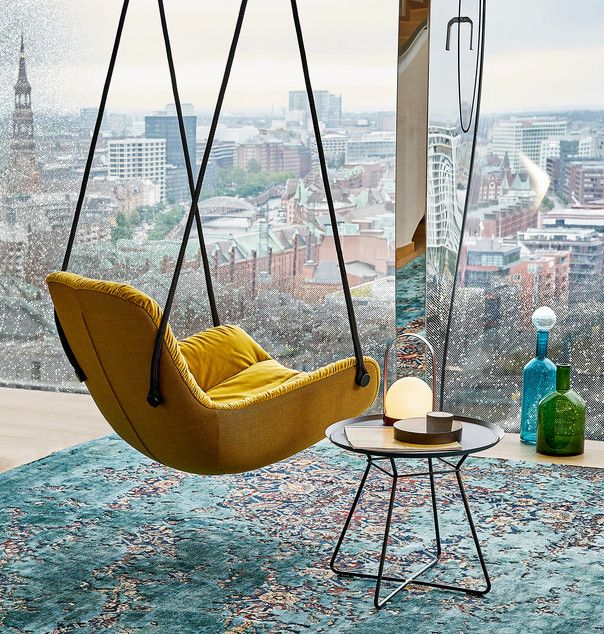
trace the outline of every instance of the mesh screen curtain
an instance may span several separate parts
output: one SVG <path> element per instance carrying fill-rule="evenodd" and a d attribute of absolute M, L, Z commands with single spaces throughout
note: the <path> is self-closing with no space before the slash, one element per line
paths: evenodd
<path fill-rule="evenodd" d="M 309 371 L 341 358 L 354 355 L 340 275 L 316 152 L 311 130 L 308 143 L 312 168 L 304 178 L 289 178 L 275 185 L 273 194 L 246 197 L 218 195 L 212 197 L 215 182 L 224 177 L 225 170 L 211 164 L 199 206 L 202 220 L 217 309 L 221 322 L 240 325 L 274 357 L 287 366 L 303 371 Z M 363 353 L 379 360 L 383 358 L 386 343 L 394 335 L 394 215 L 393 196 L 379 190 L 393 176 L 394 155 L 380 162 L 382 178 L 379 186 L 368 192 L 368 202 L 364 204 L 357 188 L 350 192 L 335 183 L 344 174 L 332 169 L 331 174 L 341 226 L 343 254 L 346 262 Z M 185 205 L 182 218 L 161 240 L 143 239 L 139 245 L 122 242 L 110 249 L 107 244 L 75 245 L 71 268 L 85 276 L 129 282 L 164 305 L 186 222 Z M 182 338 L 212 326 L 196 225 L 193 225 L 170 317 L 170 324 L 176 336 Z M 363 236 L 356 223 L 372 223 L 379 230 Z M 291 29 L 292 47 L 295 51 L 295 32 Z M 396 67 L 392 66 L 392 81 L 394 86 Z M 375 408 L 379 410 L 381 401 L 378 397 Z M 293 57 L 299 68 L 299 58 Z"/>

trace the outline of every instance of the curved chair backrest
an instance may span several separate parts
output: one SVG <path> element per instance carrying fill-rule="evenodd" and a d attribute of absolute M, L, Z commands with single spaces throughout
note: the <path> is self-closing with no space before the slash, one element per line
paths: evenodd
<path fill-rule="evenodd" d="M 161 309 L 154 301 L 144 294 L 126 285 L 86 279 L 70 273 L 59 272 L 49 275 L 47 282 L 57 314 L 67 338 L 87 378 L 87 386 L 95 402 L 106 419 L 120 436 L 140 452 L 169 464 L 180 461 L 184 451 L 199 456 L 210 453 L 216 440 L 216 431 L 209 408 L 202 424 L 198 416 L 189 418 L 190 424 L 195 426 L 195 434 L 186 433 L 186 416 L 174 416 L 175 405 L 183 412 L 198 412 L 204 404 L 209 405 L 209 401 L 189 371 L 186 362 L 170 329 L 166 333 L 159 377 L 165 393 L 165 404 L 157 408 L 150 407 L 146 401 L 149 383 L 150 356 L 161 316 Z"/>

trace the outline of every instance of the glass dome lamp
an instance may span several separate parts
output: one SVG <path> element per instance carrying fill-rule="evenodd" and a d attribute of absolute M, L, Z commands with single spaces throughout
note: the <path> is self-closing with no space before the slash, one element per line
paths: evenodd
<path fill-rule="evenodd" d="M 409 418 L 424 417 L 429 412 L 436 410 L 436 384 L 435 363 L 436 357 L 434 349 L 425 337 L 414 333 L 400 333 L 388 343 L 385 350 L 383 372 L 383 419 L 386 425 L 393 425 L 396 421 Z M 432 379 L 431 386 L 419 377 L 409 376 L 400 378 L 388 386 L 388 370 L 389 354 L 392 346 L 402 339 L 414 340 L 422 343 L 430 355 L 432 370 Z"/>

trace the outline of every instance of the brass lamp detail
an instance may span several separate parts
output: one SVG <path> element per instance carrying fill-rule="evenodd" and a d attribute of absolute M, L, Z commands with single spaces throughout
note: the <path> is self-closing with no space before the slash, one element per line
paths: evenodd
<path fill-rule="evenodd" d="M 386 425 L 392 425 L 397 421 L 403 419 L 426 417 L 426 414 L 436 410 L 436 380 L 435 367 L 436 357 L 434 349 L 425 337 L 414 333 L 400 333 L 387 344 L 384 356 L 383 379 L 383 420 Z M 432 387 L 420 378 L 411 376 L 398 379 L 388 387 L 388 368 L 389 354 L 391 347 L 401 339 L 411 339 L 421 342 L 430 353 L 432 368 Z"/>

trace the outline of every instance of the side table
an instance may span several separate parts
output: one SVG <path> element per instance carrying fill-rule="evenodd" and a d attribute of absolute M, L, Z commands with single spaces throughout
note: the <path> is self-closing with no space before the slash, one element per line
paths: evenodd
<path fill-rule="evenodd" d="M 330 426 L 326 431 L 327 438 L 339 448 L 366 456 L 367 465 L 330 562 L 330 567 L 337 575 L 375 580 L 374 604 L 376 608 L 381 608 L 405 587 L 410 584 L 414 584 L 484 596 L 492 587 L 478 538 L 461 475 L 461 468 L 470 455 L 493 447 L 503 438 L 504 432 L 497 425 L 476 419 L 456 416 L 464 425 L 460 449 L 452 451 L 439 450 L 438 446 L 420 452 L 395 449 L 372 450 L 355 448 L 348 441 L 344 428 L 352 425 L 367 426 L 383 426 L 382 416 L 364 416 L 341 421 Z M 429 477 L 430 484 L 436 548 L 436 552 L 428 563 L 406 578 L 383 575 L 398 479 L 408 477 Z M 476 589 L 460 585 L 419 580 L 419 576 L 439 562 L 442 552 L 436 494 L 435 475 L 455 474 L 465 511 L 465 515 L 471 532 L 485 582 L 484 588 Z M 337 568 L 337 558 L 356 508 L 363 492 L 368 475 L 373 468 L 389 476 L 392 482 L 386 516 L 386 522 L 377 574 Z M 396 464 L 399 459 L 427 459 L 428 471 L 400 473 Z M 383 581 L 400 582 L 384 599 L 379 596 Z M 435 470 L 434 461 L 442 462 L 443 468 Z"/>

